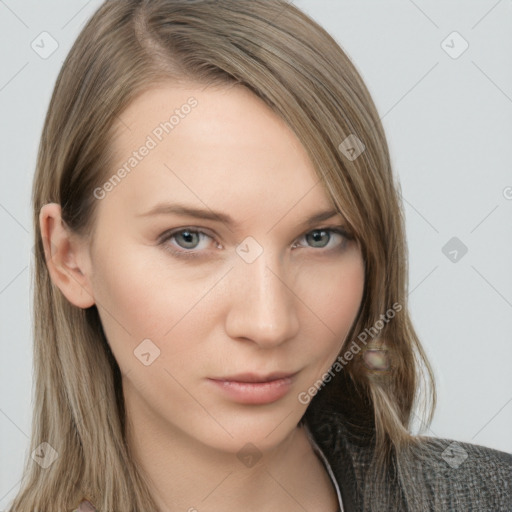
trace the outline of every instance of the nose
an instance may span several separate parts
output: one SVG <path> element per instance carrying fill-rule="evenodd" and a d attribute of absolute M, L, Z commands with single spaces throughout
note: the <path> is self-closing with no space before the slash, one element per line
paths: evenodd
<path fill-rule="evenodd" d="M 285 279 L 284 274 L 279 265 L 264 251 L 256 260 L 251 263 L 239 260 L 230 275 L 230 305 L 226 320 L 226 332 L 233 339 L 243 339 L 250 340 L 263 348 L 276 346 L 292 338 L 299 332 L 299 322 L 296 309 L 298 299 Z"/>

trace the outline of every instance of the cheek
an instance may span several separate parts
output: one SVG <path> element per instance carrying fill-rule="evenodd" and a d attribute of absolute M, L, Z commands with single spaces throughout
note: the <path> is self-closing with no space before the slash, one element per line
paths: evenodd
<path fill-rule="evenodd" d="M 315 301 L 321 305 L 323 310 L 328 317 L 350 316 L 352 311 L 360 306 L 364 287 L 364 264 L 359 251 L 351 250 L 341 256 L 339 260 L 330 261 L 324 265 L 316 264 L 308 273 L 307 279 L 311 282 L 307 285 Z"/>
<path fill-rule="evenodd" d="M 209 302 L 200 300 L 215 283 L 214 277 L 194 278 L 179 271 L 154 247 L 126 247 L 122 250 L 110 251 L 99 259 L 93 285 L 98 308 L 107 338 L 119 363 L 124 360 L 129 365 L 134 363 L 129 358 L 144 339 L 151 339 L 165 353 L 165 347 L 169 340 L 173 338 L 173 348 L 178 354 L 183 349 L 176 340 L 176 333 L 184 334 L 179 339 L 189 340 L 188 333 L 193 325 L 198 332 L 202 323 L 196 313 L 200 310 L 204 316 L 204 309 Z M 120 243 L 111 245 L 122 248 Z"/>
<path fill-rule="evenodd" d="M 303 310 L 302 327 L 308 333 L 301 339 L 308 340 L 315 339 L 314 345 L 309 344 L 307 348 L 313 358 L 334 358 L 341 348 L 348 332 L 354 321 L 360 306 L 364 290 L 364 264 L 359 254 L 355 251 L 345 257 L 342 262 L 332 263 L 321 265 L 317 264 L 310 269 L 302 268 L 298 297 L 306 306 Z"/>

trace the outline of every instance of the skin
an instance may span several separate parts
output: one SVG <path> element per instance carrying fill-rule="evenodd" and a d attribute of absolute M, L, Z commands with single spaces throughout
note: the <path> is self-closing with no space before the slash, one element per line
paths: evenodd
<path fill-rule="evenodd" d="M 364 288 L 364 266 L 358 242 L 321 228 L 347 225 L 342 214 L 307 227 L 302 223 L 316 213 L 334 206 L 318 179 L 308 155 L 290 128 L 258 98 L 243 86 L 208 88 L 162 84 L 140 95 L 122 114 L 114 141 L 115 163 L 107 179 L 142 145 L 158 124 L 193 96 L 199 103 L 119 184 L 98 201 L 98 219 L 92 240 L 82 239 L 67 230 L 60 218 L 60 206 L 52 202 L 41 209 L 40 224 L 51 278 L 71 303 L 83 309 L 96 304 L 110 345 L 123 374 L 123 388 L 128 420 L 128 443 L 132 453 L 151 479 L 152 490 L 161 510 L 235 511 L 336 511 L 335 490 L 298 422 L 308 407 L 297 398 L 331 367 L 357 314 Z M 266 374 L 276 371 L 297 372 L 288 393 L 282 399 L 266 404 L 237 403 L 206 379 L 248 372 Z M 175 215 L 140 216 L 159 202 L 179 203 L 229 214 L 237 224 L 230 226 L 222 222 Z M 264 250 L 252 263 L 245 261 L 235 249 L 249 236 Z M 160 350 L 160 355 L 147 366 L 133 353 L 145 338 Z M 253 443 L 261 459 L 249 468 L 236 456 L 247 443 Z M 159 235 L 174 228 L 202 229 L 207 235 L 176 235 L 159 245 Z M 196 258 L 177 257 L 171 250 L 197 253 Z M 250 245 L 247 253 L 253 255 L 258 246 Z"/>

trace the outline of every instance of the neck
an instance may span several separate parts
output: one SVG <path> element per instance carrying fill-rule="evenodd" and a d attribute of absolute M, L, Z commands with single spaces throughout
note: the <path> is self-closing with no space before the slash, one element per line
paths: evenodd
<path fill-rule="evenodd" d="M 257 454 L 262 456 L 257 460 L 244 457 L 240 454 L 216 449 L 201 442 L 169 424 L 147 423 L 128 422 L 127 439 L 132 454 L 149 478 L 151 492 L 160 512 L 186 511 L 191 512 L 235 511 L 254 512 L 270 512 L 276 510 L 322 512 L 337 510 L 337 503 L 335 493 L 325 469 L 314 452 L 304 428 L 298 425 L 279 443 L 266 451 Z"/>

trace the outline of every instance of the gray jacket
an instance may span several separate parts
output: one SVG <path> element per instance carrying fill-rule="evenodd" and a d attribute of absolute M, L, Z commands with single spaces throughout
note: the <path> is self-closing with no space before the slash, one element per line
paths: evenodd
<path fill-rule="evenodd" d="M 473 444 L 430 437 L 426 437 L 425 444 L 430 450 L 415 457 L 409 457 L 405 466 L 408 471 L 389 472 L 395 476 L 385 480 L 384 484 L 377 488 L 383 499 L 387 496 L 399 496 L 393 507 L 369 507 L 377 512 L 388 510 L 418 512 L 423 511 L 512 512 L 512 454 Z M 341 413 L 332 411 L 317 413 L 303 418 L 315 440 L 329 461 L 341 491 L 345 512 L 363 512 L 363 491 L 372 479 L 365 480 L 372 455 L 371 442 L 355 438 L 348 432 L 346 419 Z"/>

